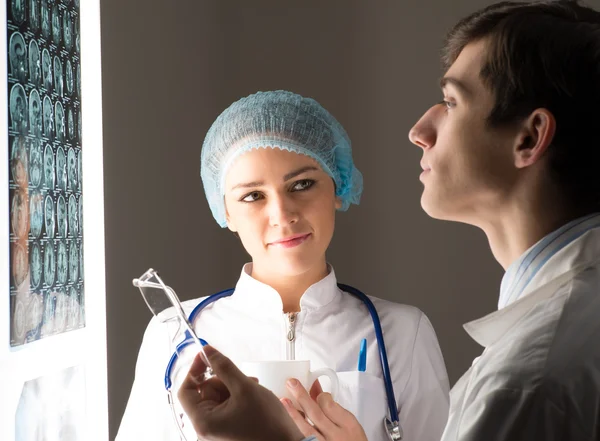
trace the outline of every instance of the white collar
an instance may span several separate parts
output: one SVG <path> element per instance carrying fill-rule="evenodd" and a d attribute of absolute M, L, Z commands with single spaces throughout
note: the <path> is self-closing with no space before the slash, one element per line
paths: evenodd
<path fill-rule="evenodd" d="M 243 268 L 235 289 L 234 294 L 230 297 L 235 304 L 253 312 L 261 312 L 270 313 L 277 312 L 282 313 L 283 309 L 283 304 L 279 293 L 272 287 L 255 279 L 250 275 L 252 271 L 252 263 L 247 263 Z M 328 275 L 308 288 L 302 296 L 300 300 L 300 306 L 301 310 L 311 310 L 320 308 L 330 303 L 341 295 L 333 268 L 328 264 L 329 271 Z"/>
<path fill-rule="evenodd" d="M 538 272 L 553 255 L 589 230 L 600 226 L 600 216 L 598 212 L 574 220 L 557 229 L 544 237 L 526 251 L 514 262 L 508 268 L 502 280 L 498 305 L 498 309 L 502 309 L 520 298 L 525 292 L 528 285 Z"/>
<path fill-rule="evenodd" d="M 487 347 L 498 341 L 512 327 L 520 320 L 538 303 L 554 295 L 558 287 L 572 278 L 578 273 L 591 266 L 600 263 L 600 228 L 593 228 L 584 233 L 549 258 L 547 262 L 536 272 L 519 298 L 505 307 L 481 318 L 465 324 L 464 327 L 471 337 L 481 345 Z"/>

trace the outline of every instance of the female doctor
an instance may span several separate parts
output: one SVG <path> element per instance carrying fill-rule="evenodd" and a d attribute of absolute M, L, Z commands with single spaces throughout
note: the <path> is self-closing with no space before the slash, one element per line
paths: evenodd
<path fill-rule="evenodd" d="M 201 152 L 201 174 L 205 192 L 213 215 L 219 225 L 237 233 L 252 261 L 243 267 L 233 294 L 212 304 L 202 311 L 194 325 L 198 335 L 235 362 L 292 359 L 310 360 L 312 370 L 327 366 L 336 371 L 339 379 L 339 403 L 353 411 L 370 441 L 387 440 L 383 422 L 387 412 L 386 394 L 373 322 L 363 302 L 339 288 L 333 267 L 327 263 L 326 252 L 333 235 L 336 211 L 346 211 L 351 203 L 358 204 L 362 190 L 362 175 L 353 165 L 350 141 L 343 127 L 316 101 L 286 91 L 258 92 L 235 102 L 218 117 L 208 132 Z M 448 415 L 449 387 L 443 359 L 435 333 L 427 317 L 417 308 L 370 297 L 378 312 L 387 345 L 387 353 L 400 423 L 407 441 L 440 440 Z M 180 438 L 164 389 L 165 369 L 173 350 L 172 331 L 158 316 L 152 319 L 145 333 L 139 353 L 133 386 L 116 440 L 166 441 Z M 367 341 L 366 370 L 357 371 L 358 355 L 362 339 Z M 201 299 L 183 302 L 188 314 Z M 177 369 L 187 375 L 192 358 L 190 358 Z"/>

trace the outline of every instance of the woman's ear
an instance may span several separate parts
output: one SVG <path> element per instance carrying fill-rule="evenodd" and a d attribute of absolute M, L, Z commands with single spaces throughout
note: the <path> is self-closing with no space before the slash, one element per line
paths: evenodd
<path fill-rule="evenodd" d="M 335 208 L 338 210 L 342 208 L 342 199 L 338 196 L 336 196 L 335 199 Z"/>
<path fill-rule="evenodd" d="M 235 233 L 237 232 L 237 230 L 233 224 L 233 223 L 230 222 L 228 218 L 227 220 L 227 228 L 231 231 Z"/>
<path fill-rule="evenodd" d="M 237 232 L 237 229 L 230 216 L 228 212 L 227 206 L 224 200 L 225 210 L 226 220 L 227 228 L 231 231 L 235 233 Z"/>

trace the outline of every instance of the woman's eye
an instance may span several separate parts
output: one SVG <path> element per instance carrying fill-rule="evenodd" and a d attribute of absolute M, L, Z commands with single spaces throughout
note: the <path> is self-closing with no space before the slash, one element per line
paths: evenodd
<path fill-rule="evenodd" d="M 302 180 L 295 182 L 292 188 L 292 191 L 301 191 L 306 190 L 314 185 L 315 181 L 310 179 L 304 179 L 306 180 Z"/>
<path fill-rule="evenodd" d="M 240 200 L 243 202 L 253 202 L 262 198 L 262 196 L 260 192 L 256 191 L 254 192 L 252 192 L 245 196 Z"/>

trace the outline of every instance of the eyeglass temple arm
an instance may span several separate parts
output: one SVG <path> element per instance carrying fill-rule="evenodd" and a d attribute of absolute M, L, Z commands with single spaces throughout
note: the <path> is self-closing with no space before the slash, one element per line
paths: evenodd
<path fill-rule="evenodd" d="M 162 289 L 162 286 L 160 284 L 152 282 L 144 281 L 137 278 L 134 278 L 132 282 L 134 286 L 138 288 L 145 287 L 150 287 L 155 288 Z"/>
<path fill-rule="evenodd" d="M 132 282 L 135 287 L 140 288 L 146 287 L 159 289 L 163 289 L 163 287 L 161 284 L 152 282 L 144 281 L 141 280 L 136 278 Z M 172 295 L 173 291 L 171 287 L 167 285 L 164 286 L 169 290 Z"/>

